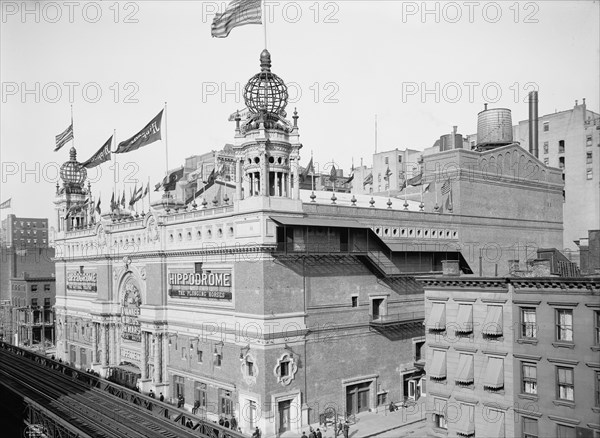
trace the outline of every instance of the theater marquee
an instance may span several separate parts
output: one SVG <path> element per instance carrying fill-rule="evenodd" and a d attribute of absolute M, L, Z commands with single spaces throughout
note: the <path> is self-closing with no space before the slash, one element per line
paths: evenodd
<path fill-rule="evenodd" d="M 231 270 L 222 269 L 216 270 L 205 270 L 200 273 L 192 272 L 188 270 L 170 270 L 168 278 L 169 286 L 169 296 L 173 298 L 178 298 L 201 299 L 223 301 L 232 301 L 232 275 Z"/>

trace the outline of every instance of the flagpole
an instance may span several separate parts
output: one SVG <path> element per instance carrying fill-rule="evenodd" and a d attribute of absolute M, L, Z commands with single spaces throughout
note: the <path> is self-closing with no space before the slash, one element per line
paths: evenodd
<path fill-rule="evenodd" d="M 266 11 L 266 0 L 265 0 L 261 3 L 263 3 L 263 19 L 264 39 L 264 47 L 266 51 L 267 49 L 267 19 L 268 19 Z"/>
<path fill-rule="evenodd" d="M 311 172 L 312 182 L 311 187 L 311 191 L 314 192 L 314 167 L 313 156 L 313 152 L 311 149 L 311 159 L 312 167 Z"/>
<path fill-rule="evenodd" d="M 116 197 L 117 190 L 118 170 L 117 156 L 116 151 L 116 150 L 111 153 L 112 154 L 114 158 L 114 162 L 113 166 L 114 170 L 113 181 L 113 192 Z M 116 129 L 114 129 L 113 132 L 113 143 L 111 146 L 111 151 L 114 147 L 114 143 L 116 143 Z M 118 200 L 116 204 L 111 205 L 111 216 L 114 215 L 114 207 L 118 204 Z"/>
<path fill-rule="evenodd" d="M 167 102 L 165 102 L 164 105 L 165 125 L 165 150 L 166 162 L 165 160 L 166 166 L 166 175 L 168 175 L 168 168 L 169 170 L 168 163 L 168 139 L 167 118 Z"/>
<path fill-rule="evenodd" d="M 72 139 L 72 147 L 75 147 L 74 133 L 73 116 L 73 104 L 71 104 L 71 118 L 72 134 L 73 132 Z"/>
<path fill-rule="evenodd" d="M 378 142 L 377 133 L 378 128 L 377 123 L 377 114 L 375 114 L 375 153 L 377 153 L 377 145 Z"/>

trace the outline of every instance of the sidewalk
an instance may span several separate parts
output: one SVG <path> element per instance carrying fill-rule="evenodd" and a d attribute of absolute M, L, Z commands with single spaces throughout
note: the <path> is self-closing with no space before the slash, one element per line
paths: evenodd
<path fill-rule="evenodd" d="M 425 419 L 425 398 L 421 398 L 415 405 L 400 409 L 394 412 L 390 412 L 387 409 L 378 413 L 372 412 L 366 412 L 356 415 L 357 423 L 350 425 L 349 438 L 359 438 L 382 437 L 397 438 L 402 435 L 402 429 L 404 426 L 413 425 Z M 318 423 L 309 425 L 315 430 L 320 428 L 324 438 L 335 438 L 334 427 L 329 426 L 326 431 Z M 301 434 L 287 432 L 280 437 L 283 438 L 290 438 L 295 437 L 300 438 Z M 309 426 L 307 426 L 304 431 L 308 437 L 309 431 Z"/>

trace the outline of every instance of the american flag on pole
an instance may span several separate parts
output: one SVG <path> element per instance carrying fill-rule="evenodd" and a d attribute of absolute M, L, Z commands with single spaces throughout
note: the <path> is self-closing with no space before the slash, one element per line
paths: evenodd
<path fill-rule="evenodd" d="M 61 148 L 69 141 L 74 139 L 73 128 L 73 124 L 71 121 L 71 123 L 67 129 L 60 134 L 56 136 L 56 146 L 54 151 L 58 151 Z"/>
<path fill-rule="evenodd" d="M 262 0 L 232 0 L 229 4 L 224 12 L 216 14 L 212 24 L 212 37 L 223 38 L 227 37 L 233 28 L 244 25 L 251 24 L 262 24 L 262 10 L 261 6 Z"/>
<path fill-rule="evenodd" d="M 445 181 L 441 188 L 441 192 L 443 196 L 444 195 L 448 194 L 451 190 L 451 183 L 449 179 Z"/>

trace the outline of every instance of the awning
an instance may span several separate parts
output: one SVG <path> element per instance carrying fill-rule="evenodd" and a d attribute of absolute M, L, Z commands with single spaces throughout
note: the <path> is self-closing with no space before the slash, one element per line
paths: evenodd
<path fill-rule="evenodd" d="M 501 358 L 493 358 L 489 358 L 485 373 L 484 378 L 483 386 L 494 389 L 501 389 L 504 385 L 503 368 L 503 364 L 504 360 Z"/>
<path fill-rule="evenodd" d="M 437 379 L 445 379 L 447 375 L 446 355 L 446 351 L 437 350 L 433 350 L 433 353 L 431 362 L 431 366 L 428 373 L 430 377 Z"/>
<path fill-rule="evenodd" d="M 455 331 L 459 333 L 471 333 L 473 330 L 473 309 L 472 305 L 459 304 L 459 306 L 457 318 L 456 322 L 457 326 Z"/>
<path fill-rule="evenodd" d="M 474 381 L 473 356 L 466 354 L 461 354 L 459 359 L 459 363 L 457 369 L 456 383 L 465 384 L 472 384 Z"/>
<path fill-rule="evenodd" d="M 445 417 L 446 415 L 446 406 L 447 404 L 446 400 L 435 398 L 434 401 L 434 413 Z"/>
<path fill-rule="evenodd" d="M 467 437 L 475 435 L 475 427 L 473 419 L 469 412 L 464 412 L 464 408 L 461 413 L 460 417 L 455 427 L 456 433 L 461 436 L 465 436 Z"/>
<path fill-rule="evenodd" d="M 445 330 L 446 323 L 445 312 L 445 303 L 433 303 L 430 315 L 427 321 L 426 328 L 429 330 Z"/>
<path fill-rule="evenodd" d="M 502 306 L 487 306 L 487 314 L 483 326 L 482 333 L 486 335 L 498 336 L 503 334 L 503 329 Z"/>
<path fill-rule="evenodd" d="M 344 219 L 329 219 L 308 217 L 270 216 L 270 219 L 280 225 L 289 226 L 301 226 L 324 227 L 349 228 L 370 229 L 370 227 L 354 220 Z"/>
<path fill-rule="evenodd" d="M 504 412 L 495 411 L 489 413 L 489 418 L 486 423 L 488 424 L 487 433 L 484 435 L 487 436 L 497 438 L 505 438 L 505 419 Z"/>

